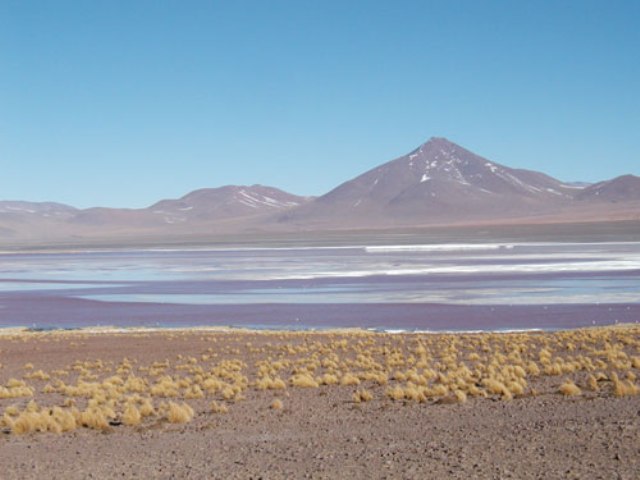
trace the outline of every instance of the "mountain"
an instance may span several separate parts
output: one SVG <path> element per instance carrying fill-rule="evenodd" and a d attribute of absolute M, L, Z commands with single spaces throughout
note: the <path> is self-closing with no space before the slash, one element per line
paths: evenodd
<path fill-rule="evenodd" d="M 408 228 L 441 225 L 531 224 L 593 222 L 617 220 L 640 220 L 640 177 L 626 175 L 594 184 L 563 182 L 539 172 L 511 168 L 482 157 L 444 138 L 432 138 L 415 150 L 363 173 L 317 198 L 297 196 L 275 188 L 260 185 L 207 188 L 194 191 L 180 198 L 162 200 L 146 208 L 134 209 L 95 208 L 80 209 L 56 203 L 0 202 L 0 244 L 11 245 L 97 242 L 148 243 L 189 240 L 206 241 L 224 234 L 240 235 L 246 239 L 256 234 L 374 229 Z"/>
<path fill-rule="evenodd" d="M 164 200 L 156 203 L 147 209 L 153 214 L 160 216 L 168 223 L 224 219 L 259 215 L 265 213 L 290 209 L 308 202 L 310 198 L 297 196 L 272 187 L 257 185 L 248 187 L 238 186 L 229 186 L 196 190 L 176 200 Z"/>
<path fill-rule="evenodd" d="M 268 215 L 305 204 L 313 197 L 302 197 L 285 192 L 276 188 L 259 185 L 246 186 L 229 186 L 196 190 L 178 199 L 162 200 L 146 208 L 132 209 L 98 207 L 85 209 L 79 209 L 61 204 L 5 201 L 0 203 L 0 243 L 9 243 L 21 240 L 46 242 L 63 240 L 78 241 L 103 238 L 108 239 L 139 237 L 160 239 L 165 236 L 184 236 L 189 234 L 212 235 L 242 230 L 256 218 L 263 218 Z"/>
<path fill-rule="evenodd" d="M 105 225 L 128 225 L 147 228 L 160 225 L 187 224 L 192 226 L 199 223 L 210 223 L 264 215 L 298 206 L 310 201 L 310 197 L 297 196 L 272 187 L 257 185 L 250 186 L 227 186 L 216 188 L 207 188 L 194 191 L 178 199 L 164 199 L 144 209 L 130 209 L 92 208 L 79 211 L 70 219 L 71 223 L 96 226 Z"/>
<path fill-rule="evenodd" d="M 373 169 L 347 182 L 304 206 L 280 216 L 279 221 L 286 223 L 332 225 L 338 221 L 342 224 L 375 226 L 390 225 L 423 225 L 433 223 L 452 223 L 481 219 L 530 216 L 552 211 L 572 200 L 583 187 L 565 183 L 538 172 L 510 168 L 477 155 L 443 138 L 434 138 L 407 154 Z"/>
<path fill-rule="evenodd" d="M 59 203 L 47 202 L 5 201 L 0 201 L 0 243 L 20 239 L 49 240 L 59 225 L 74 217 L 78 210 L 73 207 Z"/>
<path fill-rule="evenodd" d="M 632 175 L 623 175 L 610 180 L 601 182 L 588 186 L 576 195 L 576 199 L 580 201 L 588 201 L 609 202 L 615 203 L 619 202 L 640 201 L 640 177 Z"/>
<path fill-rule="evenodd" d="M 10 218 L 18 219 L 26 217 L 59 218 L 69 218 L 74 215 L 78 210 L 73 207 L 59 203 L 49 202 L 37 202 L 15 201 L 0 201 L 0 216 L 5 219 Z"/>

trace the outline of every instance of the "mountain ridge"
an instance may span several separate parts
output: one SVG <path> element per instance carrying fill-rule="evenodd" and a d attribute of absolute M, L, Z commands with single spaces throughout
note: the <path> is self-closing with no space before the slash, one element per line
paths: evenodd
<path fill-rule="evenodd" d="M 330 227 L 338 219 L 349 224 L 365 227 L 402 226 L 453 223 L 545 215 L 559 210 L 577 207 L 580 199 L 576 194 L 589 187 L 560 181 L 544 173 L 522 169 L 514 169 L 482 157 L 444 138 L 434 137 L 419 147 L 404 155 L 371 169 L 360 175 L 343 183 L 314 201 L 295 210 L 281 215 L 279 222 Z"/>
<path fill-rule="evenodd" d="M 571 221 L 582 218 L 592 218 L 599 221 L 609 218 L 640 218 L 640 177 L 628 174 L 593 184 L 563 182 L 541 172 L 512 168 L 490 160 L 441 137 L 433 137 L 408 153 L 372 168 L 318 197 L 297 196 L 274 187 L 259 185 L 232 185 L 194 190 L 179 198 L 160 200 L 145 208 L 123 209 L 100 207 L 81 209 L 53 202 L 0 201 L 0 242 L 24 239 L 30 241 L 70 238 L 111 238 L 144 235 L 154 239 L 169 235 L 214 235 L 224 233 L 315 230 L 369 229 L 473 223 L 505 222 L 552 219 Z"/>

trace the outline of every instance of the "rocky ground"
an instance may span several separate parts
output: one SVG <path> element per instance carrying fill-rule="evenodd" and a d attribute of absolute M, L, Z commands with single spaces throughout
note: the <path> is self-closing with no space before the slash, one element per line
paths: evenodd
<path fill-rule="evenodd" d="M 640 467 L 640 396 L 636 375 L 640 373 L 640 328 L 624 327 L 549 334 L 457 335 L 393 335 L 358 332 L 298 333 L 225 331 L 6 333 L 0 336 L 0 409 L 3 433 L 0 437 L 0 479 L 56 478 L 514 478 L 636 478 Z M 170 404 L 191 409 L 192 415 L 172 416 Z M 145 416 L 130 415 L 133 410 L 142 412 L 146 400 L 154 411 Z"/>

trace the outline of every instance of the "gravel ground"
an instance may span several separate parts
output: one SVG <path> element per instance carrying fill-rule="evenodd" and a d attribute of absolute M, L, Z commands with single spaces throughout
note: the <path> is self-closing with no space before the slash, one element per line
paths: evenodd
<path fill-rule="evenodd" d="M 38 432 L 19 435 L 5 427 L 0 438 L 0 479 L 218 478 L 222 479 L 273 478 L 541 478 L 634 479 L 640 471 L 640 395 L 616 397 L 605 380 L 600 391 L 567 397 L 556 391 L 567 375 L 541 376 L 529 379 L 530 391 L 507 401 L 496 395 L 473 397 L 462 403 L 453 403 L 448 395 L 423 402 L 390 399 L 384 394 L 389 385 L 336 385 L 261 391 L 248 386 L 236 400 L 228 403 L 228 413 L 212 414 L 208 409 L 210 398 L 189 400 L 196 414 L 190 423 L 176 424 L 153 417 L 136 426 L 125 426 L 116 418 L 104 432 L 81 428 L 60 434 Z M 125 356 L 138 372 L 155 361 L 172 360 L 170 373 L 178 374 L 181 360 L 197 356 L 196 365 L 210 365 L 200 356 L 216 351 L 215 362 L 242 358 L 250 372 L 253 365 L 287 346 L 300 347 L 294 358 L 312 357 L 313 347 L 343 338 L 365 349 L 387 345 L 410 351 L 418 335 L 350 334 L 287 334 L 244 332 L 186 332 L 113 333 L 9 334 L 0 335 L 0 384 L 41 369 L 48 373 L 71 366 L 76 361 L 104 361 L 104 375 L 112 374 Z M 639 329 L 632 329 L 619 336 L 613 328 L 599 344 L 621 342 L 630 358 L 638 353 Z M 47 380 L 31 379 L 35 400 L 42 405 L 62 404 L 64 395 L 41 392 Z M 491 336 L 489 343 L 507 347 L 512 339 L 537 345 L 549 335 L 532 333 L 528 336 Z M 427 342 L 458 343 L 460 351 L 477 347 L 474 336 L 429 336 Z M 365 386 L 374 394 L 371 401 L 354 403 L 353 392 Z M 0 412 L 11 404 L 24 408 L 30 398 L 0 399 Z M 571 356 L 594 352 L 578 343 Z M 581 386 L 585 372 L 568 374 Z M 282 400 L 282 409 L 270 409 L 274 397 Z M 568 339 L 549 337 L 560 346 Z M 538 355 L 538 346 L 530 348 L 530 355 Z M 74 380 L 73 373 L 66 377 L 67 384 Z"/>

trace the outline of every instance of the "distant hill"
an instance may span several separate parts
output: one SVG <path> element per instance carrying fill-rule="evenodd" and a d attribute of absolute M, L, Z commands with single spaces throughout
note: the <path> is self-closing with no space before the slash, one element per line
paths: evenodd
<path fill-rule="evenodd" d="M 249 187 L 235 186 L 229 186 L 196 190 L 176 200 L 164 200 L 156 203 L 147 209 L 153 214 L 161 216 L 169 223 L 203 220 L 210 220 L 258 215 L 268 212 L 287 210 L 307 203 L 311 199 L 294 195 L 275 188 L 259 185 L 254 185 Z"/>
<path fill-rule="evenodd" d="M 640 177 L 632 175 L 623 175 L 610 180 L 597 183 L 586 187 L 575 196 L 577 200 L 584 201 L 611 202 L 621 202 L 640 201 Z"/>

